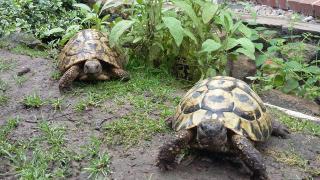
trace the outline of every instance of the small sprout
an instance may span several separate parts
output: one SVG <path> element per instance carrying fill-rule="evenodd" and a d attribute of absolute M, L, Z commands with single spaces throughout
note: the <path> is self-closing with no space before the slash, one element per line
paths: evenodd
<path fill-rule="evenodd" d="M 19 76 L 15 75 L 14 78 L 15 81 L 17 85 L 22 86 L 23 83 L 27 81 L 27 77 L 25 76 Z"/>
<path fill-rule="evenodd" d="M 53 107 L 55 111 L 57 110 L 61 110 L 62 106 L 62 104 L 63 98 L 57 98 L 55 99 L 51 99 L 50 102 L 51 106 Z"/>
<path fill-rule="evenodd" d="M 61 75 L 60 71 L 53 71 L 51 74 L 51 78 L 54 80 L 59 80 L 61 76 Z"/>
<path fill-rule="evenodd" d="M 5 71 L 10 70 L 12 69 L 14 65 L 12 60 L 6 60 L 2 58 L 0 58 L 0 72 L 4 72 Z"/>
<path fill-rule="evenodd" d="M 4 94 L 0 92 L 0 106 L 3 106 L 7 104 L 9 99 L 9 97 Z"/>
<path fill-rule="evenodd" d="M 34 93 L 33 95 L 29 95 L 24 98 L 22 102 L 25 106 L 25 107 L 30 108 L 38 108 L 44 104 L 44 102 L 39 95 L 38 95 Z"/>

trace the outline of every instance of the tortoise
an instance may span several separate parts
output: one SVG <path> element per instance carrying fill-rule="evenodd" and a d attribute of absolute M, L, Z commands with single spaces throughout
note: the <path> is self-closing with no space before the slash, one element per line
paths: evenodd
<path fill-rule="evenodd" d="M 109 42 L 107 36 L 103 34 L 103 33 L 93 29 L 87 29 L 81 31 L 74 36 L 65 46 L 60 53 L 58 57 L 58 66 L 60 71 L 64 73 L 59 82 L 59 89 L 69 88 L 75 79 L 85 80 L 108 80 L 112 78 L 119 78 L 123 80 L 129 80 L 129 73 L 123 70 L 120 56 L 114 51 L 109 47 L 108 42 Z"/>
<path fill-rule="evenodd" d="M 268 179 L 265 165 L 261 154 L 255 147 L 255 142 L 262 142 L 267 140 L 270 135 L 287 138 L 289 133 L 288 129 L 277 121 L 273 119 L 260 98 L 246 83 L 236 78 L 225 76 L 216 76 L 200 81 L 186 93 L 177 107 L 175 115 L 171 117 L 169 123 L 176 132 L 175 136 L 161 147 L 157 159 L 157 165 L 162 170 L 170 170 L 174 168 L 176 156 L 185 148 L 192 148 L 204 150 L 210 152 L 232 154 L 240 158 L 245 165 L 251 170 L 253 179 Z"/>

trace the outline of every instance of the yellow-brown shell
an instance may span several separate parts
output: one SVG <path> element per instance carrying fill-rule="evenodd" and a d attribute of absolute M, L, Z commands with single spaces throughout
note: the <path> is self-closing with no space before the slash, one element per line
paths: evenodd
<path fill-rule="evenodd" d="M 81 31 L 74 36 L 65 46 L 60 53 L 58 57 L 59 64 L 58 65 L 60 71 L 64 72 L 72 66 L 79 63 L 83 62 L 89 59 L 98 59 L 105 62 L 110 64 L 118 68 L 121 68 L 120 58 L 119 58 L 118 54 L 109 47 L 109 42 L 107 36 L 103 34 L 103 33 L 93 29 L 87 29 Z"/>
<path fill-rule="evenodd" d="M 231 130 L 237 134 L 242 135 L 254 141 L 265 141 L 270 136 L 272 129 L 272 123 L 271 118 L 267 110 L 259 96 L 243 81 L 231 77 L 223 76 L 217 76 L 217 77 L 205 79 L 199 82 L 192 88 L 188 91 L 179 104 L 176 110 L 176 113 L 172 124 L 174 129 L 178 131 L 182 129 L 189 129 L 197 126 L 202 121 L 209 120 L 216 121 L 220 121 L 224 123 L 225 127 Z"/>

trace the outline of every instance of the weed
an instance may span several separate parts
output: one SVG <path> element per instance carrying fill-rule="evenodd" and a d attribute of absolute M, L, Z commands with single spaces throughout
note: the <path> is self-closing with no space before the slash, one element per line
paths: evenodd
<path fill-rule="evenodd" d="M 9 71 L 7 70 L 12 70 L 12 69 L 14 66 L 13 60 L 6 60 L 2 58 L 0 58 L 0 72 Z"/>
<path fill-rule="evenodd" d="M 53 71 L 50 76 L 53 80 L 59 80 L 61 77 L 62 76 L 60 71 Z"/>
<path fill-rule="evenodd" d="M 18 86 L 22 86 L 22 84 L 23 84 L 28 80 L 26 76 L 19 76 L 15 75 L 13 78 L 15 82 Z"/>
<path fill-rule="evenodd" d="M 8 87 L 8 83 L 1 79 L 0 80 L 0 93 L 2 91 L 3 92 L 7 91 Z"/>
<path fill-rule="evenodd" d="M 154 120 L 149 118 L 146 114 L 140 113 L 133 113 L 110 123 L 105 126 L 106 135 L 106 139 L 108 143 L 113 144 L 123 144 L 128 147 L 133 146 L 131 145 L 138 144 L 142 140 L 150 140 L 153 136 L 153 135 L 157 133 L 166 132 L 168 129 L 164 121 L 165 120 Z"/>
<path fill-rule="evenodd" d="M 34 94 L 25 96 L 22 102 L 24 106 L 26 106 L 28 108 L 38 108 L 44 104 L 45 103 L 41 98 L 40 96 L 35 93 Z"/>
<path fill-rule="evenodd" d="M 274 157 L 276 161 L 286 164 L 290 166 L 296 166 L 301 168 L 305 168 L 307 164 L 307 160 L 301 157 L 302 156 L 293 151 L 280 151 L 271 149 L 267 149 L 269 150 L 266 150 L 266 154 L 268 154 L 273 157 Z"/>
<path fill-rule="evenodd" d="M 4 94 L 5 93 L 0 92 L 0 106 L 3 106 L 7 104 L 9 100 L 9 97 Z"/>
<path fill-rule="evenodd" d="M 288 126 L 291 131 L 299 131 L 306 132 L 312 134 L 316 136 L 320 136 L 320 125 L 316 123 L 306 120 L 298 119 L 291 117 L 275 109 L 270 109 L 271 113 L 275 115 L 279 121 Z"/>
<path fill-rule="evenodd" d="M 46 51 L 42 51 L 34 49 L 32 49 L 26 46 L 22 45 L 19 45 L 10 50 L 14 53 L 27 55 L 34 58 L 35 57 L 48 57 L 48 53 Z"/>
<path fill-rule="evenodd" d="M 110 173 L 110 166 L 109 168 L 110 161 L 110 157 L 108 153 L 104 152 L 98 154 L 97 157 L 90 161 L 90 166 L 83 169 L 89 173 L 89 177 L 88 178 L 98 179 L 99 176 L 102 175 L 105 177 L 109 175 Z"/>
<path fill-rule="evenodd" d="M 62 106 L 63 98 L 58 98 L 54 99 L 51 99 L 50 102 L 51 106 L 53 107 L 55 111 L 57 110 L 61 110 Z"/>

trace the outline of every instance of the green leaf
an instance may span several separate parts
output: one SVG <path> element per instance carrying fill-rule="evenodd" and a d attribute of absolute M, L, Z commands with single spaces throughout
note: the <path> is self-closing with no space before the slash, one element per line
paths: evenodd
<path fill-rule="evenodd" d="M 94 13 L 98 14 L 101 6 L 101 2 L 99 1 L 98 1 L 93 5 L 93 9 L 92 7 Z"/>
<path fill-rule="evenodd" d="M 200 52 L 208 52 L 208 53 L 218 50 L 221 46 L 221 44 L 211 39 L 207 39 L 206 41 L 202 43 L 202 47 Z"/>
<path fill-rule="evenodd" d="M 183 30 L 185 35 L 186 35 L 191 39 L 197 44 L 198 44 L 197 40 L 193 33 L 187 29 L 185 27 Z"/>
<path fill-rule="evenodd" d="M 250 39 L 246 38 L 241 38 L 237 40 L 240 45 L 241 43 L 241 46 L 249 52 L 253 54 L 255 51 L 255 47 L 253 43 Z"/>
<path fill-rule="evenodd" d="M 60 27 L 56 28 L 54 28 L 49 30 L 44 33 L 46 36 L 49 36 L 56 33 L 64 32 L 65 30 Z"/>
<path fill-rule="evenodd" d="M 254 43 L 256 49 L 259 49 L 257 50 L 262 51 L 263 47 L 263 43 Z"/>
<path fill-rule="evenodd" d="M 217 73 L 215 69 L 213 68 L 209 68 L 206 73 L 206 76 L 209 77 L 213 77 L 217 75 Z"/>
<path fill-rule="evenodd" d="M 135 21 L 129 20 L 123 20 L 121 21 L 116 24 L 115 25 L 112 29 L 110 33 L 110 45 L 113 46 L 118 43 L 120 36 L 128 29 L 133 25 Z"/>
<path fill-rule="evenodd" d="M 236 51 L 236 52 L 241 53 L 245 55 L 250 58 L 250 59 L 255 60 L 255 56 L 253 52 L 251 52 L 246 49 L 242 48 L 238 48 Z"/>
<path fill-rule="evenodd" d="M 306 68 L 306 72 L 314 74 L 320 74 L 320 68 L 316 66 L 310 66 Z"/>
<path fill-rule="evenodd" d="M 238 28 L 239 31 L 243 34 L 244 34 L 245 37 L 250 38 L 252 34 L 252 33 L 251 29 L 246 26 L 243 24 L 241 24 Z"/>
<path fill-rule="evenodd" d="M 112 1 L 106 1 L 100 11 L 99 15 L 101 15 L 103 11 L 104 11 L 109 8 L 113 7 L 117 7 L 125 3 L 122 1 L 114 1 L 116 2 Z"/>
<path fill-rule="evenodd" d="M 303 66 L 299 63 L 295 61 L 288 61 L 290 62 L 286 62 L 285 64 L 287 68 L 293 71 L 303 71 Z"/>
<path fill-rule="evenodd" d="M 274 77 L 273 83 L 275 87 L 278 87 L 283 85 L 285 80 L 285 79 L 282 75 L 278 74 Z"/>
<path fill-rule="evenodd" d="M 184 31 L 181 25 L 181 22 L 177 19 L 173 17 L 163 17 L 162 19 L 165 25 L 169 30 L 170 33 L 173 37 L 178 47 L 179 46 L 180 46 L 182 42 L 184 35 Z"/>
<path fill-rule="evenodd" d="M 139 4 L 142 4 L 143 2 L 143 0 L 137 0 L 138 5 Z"/>
<path fill-rule="evenodd" d="M 267 56 L 263 54 L 262 54 L 258 56 L 256 60 L 256 66 L 261 66 L 263 64 L 265 64 L 263 63 L 267 60 Z"/>
<path fill-rule="evenodd" d="M 299 82 L 296 80 L 292 78 L 291 78 L 287 80 L 283 88 L 283 90 L 285 93 L 289 93 L 290 92 L 298 87 L 299 87 Z"/>
<path fill-rule="evenodd" d="M 191 5 L 190 5 L 184 1 L 177 1 L 173 2 L 175 6 L 179 7 L 181 9 L 192 19 L 193 23 L 197 26 L 199 26 L 200 23 L 198 18 Z"/>
<path fill-rule="evenodd" d="M 202 17 L 203 22 L 206 24 L 213 18 L 217 11 L 219 6 L 216 4 L 214 4 L 210 2 L 211 3 L 207 3 L 203 6 Z"/>
<path fill-rule="evenodd" d="M 237 39 L 232 38 L 228 38 L 227 41 L 227 45 L 226 50 L 229 50 L 233 48 L 239 44 L 239 41 L 238 43 Z"/>
<path fill-rule="evenodd" d="M 81 3 L 77 3 L 72 5 L 75 7 L 79 7 L 79 8 L 88 12 L 92 12 L 90 7 L 88 5 Z"/>
<path fill-rule="evenodd" d="M 142 40 L 142 37 L 138 37 L 134 39 L 133 42 L 134 43 L 136 43 Z"/>

